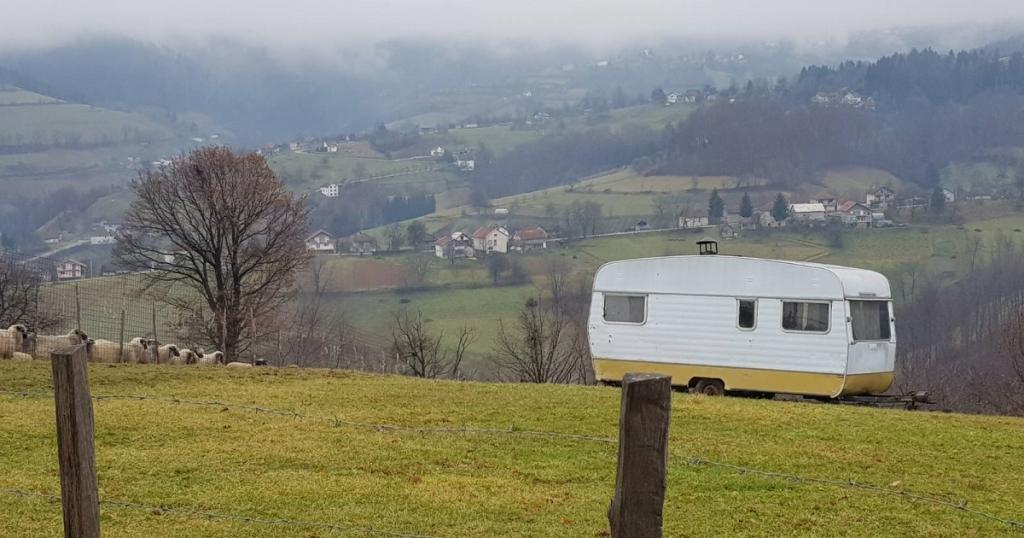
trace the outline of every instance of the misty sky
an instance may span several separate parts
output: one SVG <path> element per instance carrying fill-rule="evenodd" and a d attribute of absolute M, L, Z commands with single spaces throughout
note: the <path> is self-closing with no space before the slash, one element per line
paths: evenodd
<path fill-rule="evenodd" d="M 860 31 L 898 27 L 974 23 L 1002 23 L 1024 21 L 1024 0 L 860 0 L 849 2 L 830 0 L 591 0 L 587 1 L 531 0 L 170 0 L 72 0 L 0 0 L 0 48 L 44 47 L 91 35 L 120 34 L 166 44 L 184 44 L 213 36 L 227 37 L 275 48 L 307 48 L 342 45 L 399 37 L 520 38 L 563 40 L 598 45 L 614 45 L 635 39 L 670 37 L 737 37 L 841 42 L 846 36 Z"/>

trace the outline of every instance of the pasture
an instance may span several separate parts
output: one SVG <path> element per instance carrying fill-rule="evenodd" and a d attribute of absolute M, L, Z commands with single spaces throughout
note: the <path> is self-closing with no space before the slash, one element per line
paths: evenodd
<path fill-rule="evenodd" d="M 308 536 L 397 534 L 440 536 L 605 536 L 606 510 L 614 488 L 619 389 L 599 387 L 448 382 L 332 371 L 264 368 L 247 370 L 147 365 L 92 365 L 89 370 L 96 420 L 96 451 L 103 532 L 109 536 Z M 913 536 L 990 536 L 1010 533 L 1010 527 L 983 514 L 1016 521 L 1024 520 L 1024 487 L 1015 473 L 1024 454 L 1024 423 L 1021 419 L 916 412 L 673 394 L 665 536 L 877 536 L 898 533 Z M 49 363 L 0 362 L 0 508 L 0 536 L 62 536 L 60 505 L 38 495 L 59 495 Z M 533 431 L 581 434 L 591 438 L 577 439 L 523 433 Z M 119 397 L 136 395 L 157 398 L 145 401 Z M 255 412 L 250 405 L 283 413 Z M 960 503 L 981 514 L 955 509 Z"/>
<path fill-rule="evenodd" d="M 0 107 L 0 145 L 12 146 L 91 145 L 107 145 L 143 142 L 158 142 L 174 137 L 171 130 L 151 119 L 140 114 L 110 110 L 81 104 L 48 103 L 35 105 Z"/>

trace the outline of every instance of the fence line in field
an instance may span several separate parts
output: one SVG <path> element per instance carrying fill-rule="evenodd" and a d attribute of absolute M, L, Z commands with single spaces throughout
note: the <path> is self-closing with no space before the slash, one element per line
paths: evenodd
<path fill-rule="evenodd" d="M 217 407 L 221 409 L 236 410 L 289 418 L 301 421 L 322 423 L 339 427 L 349 427 L 387 432 L 461 434 L 500 435 L 555 439 L 611 445 L 617 445 L 618 440 L 613 438 L 555 431 L 525 430 L 513 427 L 505 428 L 410 426 L 353 421 L 331 416 L 302 413 L 298 411 L 212 400 L 201 400 L 145 395 L 92 395 L 96 401 L 148 401 L 200 407 Z M 1012 519 L 970 507 L 968 501 L 941 497 L 867 483 L 858 482 L 852 478 L 846 480 L 810 477 L 788 473 L 764 470 L 702 458 L 670 455 L 673 460 L 695 467 L 715 468 L 733 471 L 740 474 L 800 483 L 825 485 L 884 495 L 893 495 L 909 500 L 948 508 L 1003 524 L 1016 531 L 1024 531 L 1024 521 Z M 45 391 L 20 391 L 0 390 L 0 395 L 28 398 L 52 397 L 52 393 Z"/>
<path fill-rule="evenodd" d="M 100 506 L 143 511 L 153 514 L 164 514 L 201 519 L 270 526 L 283 526 L 312 529 L 320 529 L 331 532 L 372 534 L 400 538 L 440 538 L 439 536 L 393 531 L 377 528 L 284 518 L 267 518 L 161 505 L 154 505 L 118 500 L 110 500 L 100 499 Z M 26 498 L 39 498 L 51 503 L 61 503 L 61 496 L 12 488 L 0 488 L 0 493 L 11 496 Z"/>

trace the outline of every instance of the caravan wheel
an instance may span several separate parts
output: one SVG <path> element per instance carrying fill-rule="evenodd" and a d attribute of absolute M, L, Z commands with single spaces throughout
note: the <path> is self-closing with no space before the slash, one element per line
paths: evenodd
<path fill-rule="evenodd" d="M 724 383 L 718 379 L 700 379 L 695 386 L 695 393 L 702 394 L 708 396 L 723 396 L 725 393 Z"/>

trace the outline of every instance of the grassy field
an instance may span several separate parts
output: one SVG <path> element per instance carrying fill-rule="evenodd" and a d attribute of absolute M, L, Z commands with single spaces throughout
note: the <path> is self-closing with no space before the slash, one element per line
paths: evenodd
<path fill-rule="evenodd" d="M 344 183 L 367 178 L 377 184 L 400 185 L 409 185 L 432 192 L 441 192 L 462 184 L 463 180 L 453 171 L 446 169 L 439 169 L 442 165 L 430 159 L 401 161 L 373 158 L 363 158 L 340 154 L 316 153 L 296 153 L 278 154 L 267 159 L 273 170 L 287 181 L 294 188 L 306 188 L 311 189 L 331 183 Z M 356 173 L 361 168 L 362 175 Z"/>
<path fill-rule="evenodd" d="M 268 520 L 284 519 L 434 536 L 603 536 L 615 478 L 616 445 L 612 442 L 574 440 L 515 434 L 521 430 L 562 432 L 615 439 L 620 390 L 599 387 L 461 383 L 324 371 L 93 365 L 89 375 L 94 395 L 135 395 L 222 402 L 226 405 L 199 406 L 158 401 L 103 399 L 95 401 L 96 449 L 101 503 L 126 500 L 143 508 L 101 504 L 102 527 L 106 536 L 322 536 L 335 534 L 324 527 L 264 524 L 188 514 L 192 510 Z M 668 488 L 665 509 L 665 536 L 881 536 L 990 536 L 1009 533 L 1007 525 L 950 507 L 906 498 L 902 492 L 966 503 L 969 508 L 1016 520 L 1024 519 L 1024 487 L 1015 473 L 1024 454 L 1024 423 L 1021 419 L 907 412 L 801 403 L 673 395 Z M 9 489 L 59 495 L 49 364 L 38 361 L 30 363 L 0 362 L 0 390 L 41 391 L 27 398 L 0 394 L 0 494 L 0 536 L 62 536 L 59 503 L 7 494 Z M 817 479 L 837 480 L 839 484 L 799 482 L 694 463 L 694 458 Z M 345 425 L 357 422 L 440 428 L 495 428 L 505 433 L 420 432 Z M 320 420 L 245 411 L 234 404 L 294 411 Z M 876 491 L 848 487 L 850 482 L 881 488 Z M 345 535 L 372 536 L 369 532 L 349 531 Z"/>
<path fill-rule="evenodd" d="M 143 140 L 158 141 L 171 138 L 174 134 L 164 126 L 140 114 L 116 111 L 78 104 L 48 103 L 48 104 L 0 107 L 0 140 L 3 144 L 16 146 L 41 144 L 48 145 L 62 143 L 70 137 L 75 137 L 80 144 L 94 144 L 132 143 Z"/>
<path fill-rule="evenodd" d="M 52 97 L 40 94 L 12 86 L 0 85 L 0 106 L 37 104 L 56 103 L 61 101 Z"/>

